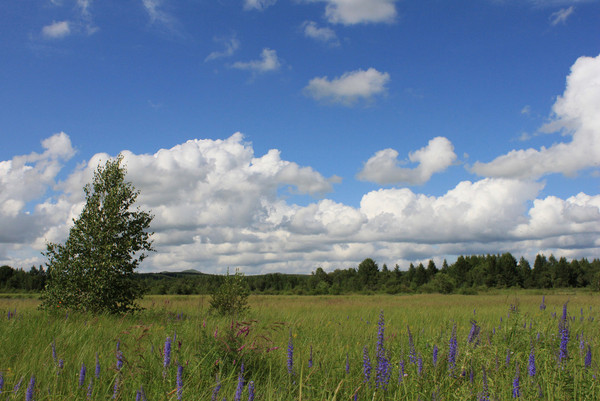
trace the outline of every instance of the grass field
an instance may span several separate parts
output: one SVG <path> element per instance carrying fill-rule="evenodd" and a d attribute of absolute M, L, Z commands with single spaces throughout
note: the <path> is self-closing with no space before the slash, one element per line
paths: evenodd
<path fill-rule="evenodd" d="M 0 298 L 0 339 L 1 399 L 70 400 L 176 400 L 352 400 L 433 400 L 506 400 L 517 396 L 521 399 L 570 400 L 600 399 L 598 380 L 599 297 L 595 293 L 546 295 L 541 309 L 542 295 L 515 292 L 495 295 L 330 296 L 255 296 L 250 298 L 251 310 L 247 316 L 231 319 L 212 316 L 208 313 L 208 297 L 153 296 L 142 300 L 145 311 L 124 317 L 75 315 L 58 310 L 55 315 L 37 311 L 37 299 Z"/>

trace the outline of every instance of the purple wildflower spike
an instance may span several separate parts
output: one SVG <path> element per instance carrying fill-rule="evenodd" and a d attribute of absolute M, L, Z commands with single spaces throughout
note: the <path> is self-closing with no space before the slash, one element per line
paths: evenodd
<path fill-rule="evenodd" d="M 87 389 L 87 393 L 86 395 L 87 399 L 91 399 L 93 391 L 93 378 L 90 377 L 89 384 Z"/>
<path fill-rule="evenodd" d="M 116 368 L 119 372 L 123 366 L 123 354 L 121 350 L 117 351 L 116 356 L 117 361 L 116 362 Z"/>
<path fill-rule="evenodd" d="M 534 377 L 536 374 L 536 370 L 535 355 L 533 347 L 532 347 L 529 358 L 528 373 L 530 377 Z"/>
<path fill-rule="evenodd" d="M 81 387 L 84 385 L 86 372 L 86 367 L 84 363 L 83 362 L 80 369 L 79 378 L 79 387 Z"/>
<path fill-rule="evenodd" d="M 308 368 L 312 368 L 313 364 L 312 345 L 310 347 L 310 351 L 308 363 Z"/>
<path fill-rule="evenodd" d="M 418 372 L 419 376 L 423 375 L 422 374 L 423 368 L 423 360 L 421 354 L 419 354 L 418 361 L 417 360 Z"/>
<path fill-rule="evenodd" d="M 483 375 L 482 379 L 483 383 L 482 393 L 480 395 L 478 399 L 478 401 L 489 401 L 489 392 L 487 380 L 487 374 L 484 366 L 483 368 Z"/>
<path fill-rule="evenodd" d="M 363 364 L 364 382 L 369 382 L 371 374 L 371 364 L 368 352 L 368 349 L 366 345 L 363 350 Z"/>
<path fill-rule="evenodd" d="M 33 376 L 32 375 L 26 392 L 26 401 L 33 401 L 34 392 L 35 388 L 35 377 Z"/>
<path fill-rule="evenodd" d="M 294 349 L 293 344 L 293 338 L 291 329 L 290 328 L 289 337 L 288 347 L 287 354 L 287 366 L 288 374 L 292 375 L 293 373 L 293 353 Z"/>
<path fill-rule="evenodd" d="M 546 309 L 545 298 L 545 296 L 543 296 L 542 301 L 539 307 L 539 309 L 543 311 L 544 310 Z"/>
<path fill-rule="evenodd" d="M 389 362 L 385 354 L 384 341 L 384 336 L 385 324 L 383 311 L 381 311 L 378 323 L 378 339 L 376 351 L 377 362 L 376 375 L 376 387 L 379 388 L 380 387 L 385 390 L 389 381 Z"/>
<path fill-rule="evenodd" d="M 471 320 L 471 327 L 469 335 L 467 341 L 469 344 L 473 343 L 478 336 L 480 331 L 480 328 L 475 320 Z"/>
<path fill-rule="evenodd" d="M 119 376 L 116 376 L 115 379 L 113 390 L 113 394 L 112 399 L 116 399 L 118 394 L 119 382 Z"/>
<path fill-rule="evenodd" d="M 164 346 L 164 351 L 163 355 L 164 357 L 163 362 L 163 366 L 165 369 L 170 365 L 171 357 L 171 338 L 167 336 Z"/>
<path fill-rule="evenodd" d="M 411 363 L 415 364 L 416 362 L 417 357 L 412 334 L 408 325 L 407 327 L 409 343 L 409 349 L 410 349 L 408 358 L 410 363 Z"/>
<path fill-rule="evenodd" d="M 590 368 L 592 363 L 592 355 L 591 346 L 588 344 L 587 350 L 584 363 L 586 368 Z"/>
<path fill-rule="evenodd" d="M 399 370 L 398 383 L 400 384 L 403 380 L 403 379 L 405 372 L 405 363 L 403 359 L 402 358 L 399 362 Z"/>
<path fill-rule="evenodd" d="M 180 400 L 182 399 L 183 383 L 183 366 L 179 364 L 178 363 L 176 380 L 177 390 L 177 399 Z"/>
<path fill-rule="evenodd" d="M 234 397 L 234 401 L 241 401 L 241 398 L 244 386 L 243 367 L 243 363 L 242 366 L 242 371 L 239 373 L 238 378 L 238 382 L 236 390 Z"/>
<path fill-rule="evenodd" d="M 21 386 L 24 379 L 24 377 L 21 377 L 21 378 L 15 385 L 13 389 L 13 393 L 17 393 Z"/>
<path fill-rule="evenodd" d="M 513 380 L 513 390 L 512 395 L 513 393 L 513 398 L 520 398 L 520 386 L 519 367 L 517 363 L 516 368 L 516 372 L 515 377 Z"/>
<path fill-rule="evenodd" d="M 248 384 L 248 401 L 254 401 L 254 390 L 255 392 L 254 386 L 254 382 L 252 381 L 251 380 Z"/>
<path fill-rule="evenodd" d="M 437 345 L 434 345 L 433 348 L 432 356 L 433 362 L 434 367 L 437 366 L 438 354 L 439 351 Z"/>
<path fill-rule="evenodd" d="M 2 372 L 0 372 L 0 394 L 2 393 L 4 385 L 4 378 Z"/>
<path fill-rule="evenodd" d="M 346 355 L 346 359 L 345 370 L 346 374 L 349 374 L 350 370 L 349 357 L 348 352 Z"/>
<path fill-rule="evenodd" d="M 56 362 L 57 364 L 57 356 L 56 349 L 55 340 L 53 340 L 52 345 L 52 356 L 55 364 Z"/>
<path fill-rule="evenodd" d="M 453 370 L 456 364 L 457 348 L 456 326 L 454 324 L 449 344 L 449 352 L 448 356 L 449 368 L 451 370 Z"/>
<path fill-rule="evenodd" d="M 511 353 L 510 349 L 507 349 L 506 359 L 505 361 L 507 368 L 510 364 L 511 357 Z"/>

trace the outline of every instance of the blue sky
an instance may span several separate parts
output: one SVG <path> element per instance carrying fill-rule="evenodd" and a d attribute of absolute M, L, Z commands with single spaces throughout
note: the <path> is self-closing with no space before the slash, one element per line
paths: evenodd
<path fill-rule="evenodd" d="M 308 273 L 321 265 L 327 270 L 354 266 L 367 256 L 389 265 L 454 258 L 459 254 L 510 252 L 531 258 L 538 252 L 571 257 L 600 257 L 600 42 L 600 1 L 486 0 L 459 1 L 329 0 L 125 0 L 25 0 L 0 3 L 0 135 L 0 263 L 24 268 L 45 262 L 40 253 L 46 242 L 62 242 L 83 204 L 83 188 L 98 163 L 124 152 L 131 182 L 141 191 L 140 205 L 154 213 L 155 253 L 142 265 L 142 271 L 195 269 L 222 273 L 229 265 L 250 274 L 271 271 Z"/>

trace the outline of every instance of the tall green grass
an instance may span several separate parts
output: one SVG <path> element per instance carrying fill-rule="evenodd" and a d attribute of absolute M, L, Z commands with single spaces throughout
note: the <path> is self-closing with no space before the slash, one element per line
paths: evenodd
<path fill-rule="evenodd" d="M 109 400 L 135 400 L 142 386 L 147 400 L 175 400 L 177 363 L 183 366 L 182 400 L 211 400 L 218 379 L 221 386 L 217 399 L 234 399 L 242 362 L 245 384 L 241 399 L 248 399 L 248 381 L 254 381 L 257 400 L 405 400 L 476 400 L 484 398 L 483 371 L 487 376 L 489 399 L 511 399 L 518 365 L 521 399 L 570 400 L 599 399 L 597 349 L 600 330 L 598 323 L 599 297 L 593 293 L 545 296 L 546 310 L 539 310 L 542 296 L 516 292 L 496 295 L 332 296 L 312 297 L 278 296 L 255 296 L 250 298 L 251 312 L 233 319 L 208 314 L 208 297 L 156 296 L 145 299 L 142 304 L 147 309 L 137 314 L 118 317 L 68 314 L 59 308 L 53 315 L 38 311 L 36 299 L 0 299 L 0 370 L 4 382 L 0 399 L 25 399 L 30 377 L 35 376 L 34 400 Z M 390 377 L 385 391 L 375 385 L 378 320 L 382 311 L 385 319 L 384 349 L 390 362 Z M 560 334 L 558 326 L 566 302 L 570 335 L 567 359 L 559 363 Z M 455 327 L 458 347 L 456 366 L 451 370 L 448 361 L 450 339 Z M 363 350 L 366 346 L 373 367 L 371 380 L 364 382 Z M 164 347 L 167 336 L 173 340 L 170 366 L 164 368 Z M 418 363 L 410 363 L 409 328 L 412 333 L 415 356 L 422 359 L 421 374 Z M 533 346 L 537 375 L 528 376 L 529 357 Z M 293 347 L 293 374 L 288 374 L 288 348 L 291 340 Z M 474 322 L 480 328 L 479 335 L 469 344 L 467 338 Z M 116 367 L 117 342 L 125 365 L 118 371 Z M 82 363 L 87 367 L 84 385 L 79 387 L 79 377 Z M 591 367 L 584 365 L 588 344 L 593 353 Z M 100 378 L 94 376 L 97 354 L 101 365 Z M 433 363 L 433 346 L 439 349 L 437 364 Z M 405 374 L 400 375 L 399 362 L 404 360 Z M 52 343 L 56 348 L 56 361 L 52 354 Z M 312 364 L 309 368 L 309 354 L 312 347 Z M 20 388 L 15 392 L 13 387 L 22 380 Z"/>

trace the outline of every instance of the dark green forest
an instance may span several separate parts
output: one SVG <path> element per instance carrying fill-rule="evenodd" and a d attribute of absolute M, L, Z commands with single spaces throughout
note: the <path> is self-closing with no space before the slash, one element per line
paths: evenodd
<path fill-rule="evenodd" d="M 589 288 L 596 291 L 600 290 L 600 260 L 574 259 L 569 261 L 563 257 L 537 255 L 532 266 L 523 256 L 518 261 L 510 252 L 499 255 L 484 255 L 460 256 L 450 265 L 444 260 L 441 267 L 430 260 L 425 267 L 421 262 L 416 266 L 411 263 L 406 270 L 397 265 L 390 269 L 385 263 L 381 267 L 371 258 L 365 259 L 356 267 L 325 272 L 320 266 L 309 275 L 278 273 L 246 276 L 246 281 L 252 294 L 263 294 L 332 295 L 358 293 L 455 293 L 472 294 L 494 288 L 548 289 L 553 288 Z M 147 294 L 209 294 L 223 282 L 224 275 L 205 274 L 195 271 L 176 273 L 137 273 L 135 279 L 141 283 Z M 44 288 L 47 273 L 42 266 L 32 267 L 28 271 L 0 265 L 0 292 L 37 292 Z"/>

